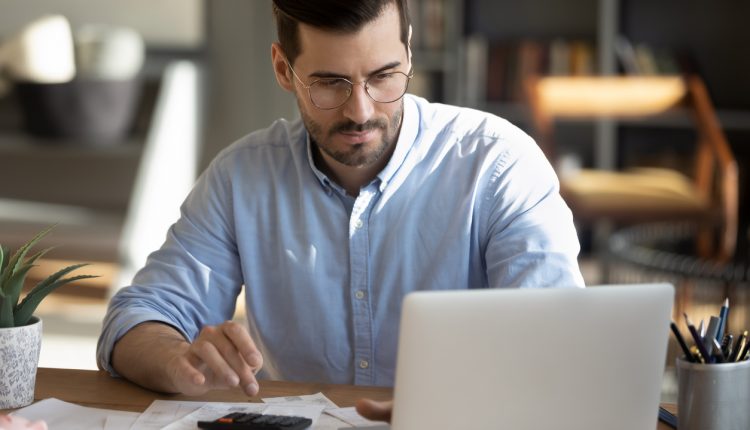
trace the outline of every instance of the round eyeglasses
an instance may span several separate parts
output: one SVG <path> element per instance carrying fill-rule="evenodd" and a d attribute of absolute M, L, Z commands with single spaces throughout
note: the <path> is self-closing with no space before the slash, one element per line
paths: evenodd
<path fill-rule="evenodd" d="M 413 73 L 407 74 L 399 71 L 376 73 L 363 82 L 355 83 L 343 78 L 319 78 L 308 85 L 301 80 L 287 60 L 288 66 L 301 86 L 307 89 L 312 104 L 320 109 L 327 110 L 338 108 L 347 102 L 353 91 L 353 85 L 362 85 L 370 98 L 374 101 L 380 103 L 391 103 L 401 99 L 407 90 L 410 79 L 413 77 Z"/>

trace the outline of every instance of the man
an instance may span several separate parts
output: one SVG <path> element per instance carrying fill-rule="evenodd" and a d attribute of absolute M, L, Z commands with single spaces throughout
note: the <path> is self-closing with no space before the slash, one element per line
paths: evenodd
<path fill-rule="evenodd" d="M 249 396 L 258 394 L 257 378 L 382 385 L 393 385 L 399 314 L 403 296 L 412 290 L 517 287 L 583 286 L 576 259 L 579 248 L 570 212 L 559 195 L 556 176 L 533 140 L 505 120 L 477 111 L 433 104 L 405 93 L 412 71 L 409 22 L 404 0 L 371 0 L 355 2 L 274 0 L 279 42 L 272 45 L 272 63 L 279 85 L 296 96 L 302 120 L 281 120 L 234 143 L 214 160 L 183 205 L 180 220 L 169 230 L 166 242 L 135 277 L 133 284 L 112 298 L 98 347 L 99 366 L 155 390 L 196 394 L 215 388 L 242 387 Z M 245 289 L 249 331 L 229 320 L 242 285 Z"/>

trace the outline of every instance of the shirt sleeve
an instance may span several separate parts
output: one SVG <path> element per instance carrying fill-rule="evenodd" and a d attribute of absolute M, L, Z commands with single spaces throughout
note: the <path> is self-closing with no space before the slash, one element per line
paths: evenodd
<path fill-rule="evenodd" d="M 482 216 L 487 236 L 484 254 L 488 286 L 497 288 L 520 287 L 583 287 L 584 283 L 577 260 L 580 247 L 571 212 L 559 193 L 559 182 L 551 166 L 532 138 L 521 131 L 514 128 L 507 137 L 508 149 L 499 156 L 490 174 L 483 199 Z"/>
<path fill-rule="evenodd" d="M 233 226 L 231 190 L 229 182 L 221 168 L 221 161 L 217 158 L 198 180 L 195 187 L 182 205 L 180 218 L 168 231 L 166 240 L 160 249 L 150 255 L 145 266 L 135 275 L 132 285 L 119 290 L 110 302 L 97 347 L 98 366 L 116 376 L 111 366 L 111 355 L 114 345 L 125 333 L 138 324 L 148 321 L 157 321 L 173 326 L 188 340 L 194 339 L 203 326 L 218 324 L 232 317 L 236 304 L 236 299 L 243 284 Z"/>

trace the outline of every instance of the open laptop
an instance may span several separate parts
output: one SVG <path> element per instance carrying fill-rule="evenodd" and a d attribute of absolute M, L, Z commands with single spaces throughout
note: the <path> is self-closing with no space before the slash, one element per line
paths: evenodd
<path fill-rule="evenodd" d="M 656 424 L 674 294 L 673 286 L 666 284 L 591 287 L 584 289 L 495 289 L 412 293 L 404 300 L 400 332 L 392 430 L 487 429 L 565 429 L 576 430 L 599 429 L 654 429 Z"/>

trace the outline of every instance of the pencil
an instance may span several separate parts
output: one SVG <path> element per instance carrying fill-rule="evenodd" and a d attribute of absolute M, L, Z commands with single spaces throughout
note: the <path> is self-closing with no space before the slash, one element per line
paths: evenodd
<path fill-rule="evenodd" d="M 675 322 L 671 321 L 670 325 L 671 329 L 685 356 L 685 359 L 690 362 L 695 362 L 695 361 L 688 347 Z"/>
<path fill-rule="evenodd" d="M 706 349 L 701 337 L 698 333 L 695 327 L 690 320 L 687 314 L 685 312 L 684 317 L 689 330 L 701 355 L 704 359 L 706 363 L 710 362 L 710 354 Z"/>

